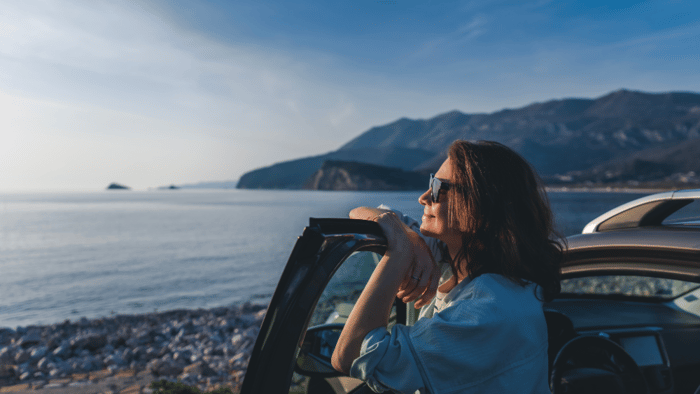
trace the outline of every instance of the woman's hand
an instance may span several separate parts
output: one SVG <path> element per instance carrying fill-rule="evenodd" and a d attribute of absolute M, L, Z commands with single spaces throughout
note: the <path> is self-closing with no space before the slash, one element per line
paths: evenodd
<path fill-rule="evenodd" d="M 396 295 L 405 303 L 416 301 L 415 308 L 419 308 L 429 303 L 436 294 L 440 276 L 439 270 L 430 251 L 422 237 L 407 227 L 392 211 L 384 211 L 374 218 L 382 228 L 388 243 L 387 254 L 399 270 L 399 274 L 403 278 L 399 290 Z"/>

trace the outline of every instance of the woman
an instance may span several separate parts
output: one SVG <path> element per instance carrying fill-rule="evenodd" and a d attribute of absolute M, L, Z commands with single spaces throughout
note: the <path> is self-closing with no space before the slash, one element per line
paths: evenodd
<path fill-rule="evenodd" d="M 411 220 L 385 210 L 359 208 L 350 212 L 353 218 L 377 220 L 387 237 L 388 248 L 350 314 L 331 359 L 335 368 L 365 381 L 376 392 L 384 391 L 442 393 L 548 393 L 547 329 L 542 309 L 542 301 L 552 299 L 559 291 L 559 265 L 563 245 L 554 238 L 552 215 L 537 176 L 528 163 L 514 151 L 496 142 L 478 142 L 456 141 L 450 147 L 447 159 L 430 181 L 430 189 L 418 198 L 424 209 L 419 235 L 410 228 Z M 419 320 L 412 326 L 395 325 L 389 333 L 386 328 L 391 307 L 396 296 L 407 302 L 416 300 L 416 308 L 423 306 Z M 444 276 L 435 260 L 448 262 L 449 268 Z"/>

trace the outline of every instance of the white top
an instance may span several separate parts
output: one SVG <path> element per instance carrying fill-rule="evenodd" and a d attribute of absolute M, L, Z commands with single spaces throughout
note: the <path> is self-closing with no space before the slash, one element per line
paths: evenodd
<path fill-rule="evenodd" d="M 430 304 L 422 308 L 419 320 L 413 326 L 395 325 L 389 333 L 383 326 L 368 333 L 363 342 L 360 355 L 352 364 L 350 375 L 363 380 L 376 392 L 391 390 L 403 393 L 542 393 L 548 393 L 548 349 L 547 329 L 541 302 L 535 295 L 535 284 L 522 286 L 500 275 L 484 274 L 474 279 L 466 278 L 446 294 L 440 292 Z M 435 245 L 433 240 L 428 245 L 434 250 Z"/>

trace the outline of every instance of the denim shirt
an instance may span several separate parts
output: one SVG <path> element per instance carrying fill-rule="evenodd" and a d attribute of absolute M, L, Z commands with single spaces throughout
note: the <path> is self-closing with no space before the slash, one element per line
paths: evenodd
<path fill-rule="evenodd" d="M 435 301 L 422 310 L 421 317 L 414 326 L 395 325 L 389 333 L 383 326 L 368 333 L 363 342 L 360 355 L 352 364 L 350 375 L 364 380 L 375 393 L 390 390 L 405 393 L 549 393 L 548 380 L 547 330 L 541 303 L 536 297 L 534 285 L 522 286 L 500 275 L 484 274 L 472 280 L 467 278 L 446 294 L 441 307 L 436 308 Z"/>

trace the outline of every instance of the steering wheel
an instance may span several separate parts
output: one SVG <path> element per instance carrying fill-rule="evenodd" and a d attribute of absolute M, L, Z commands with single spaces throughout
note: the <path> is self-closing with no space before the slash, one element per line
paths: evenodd
<path fill-rule="evenodd" d="M 614 342 L 601 336 L 579 336 L 566 343 L 561 349 L 554 360 L 550 377 L 550 389 L 553 394 L 574 393 L 592 393 L 649 394 L 649 388 L 638 365 L 624 349 Z"/>

